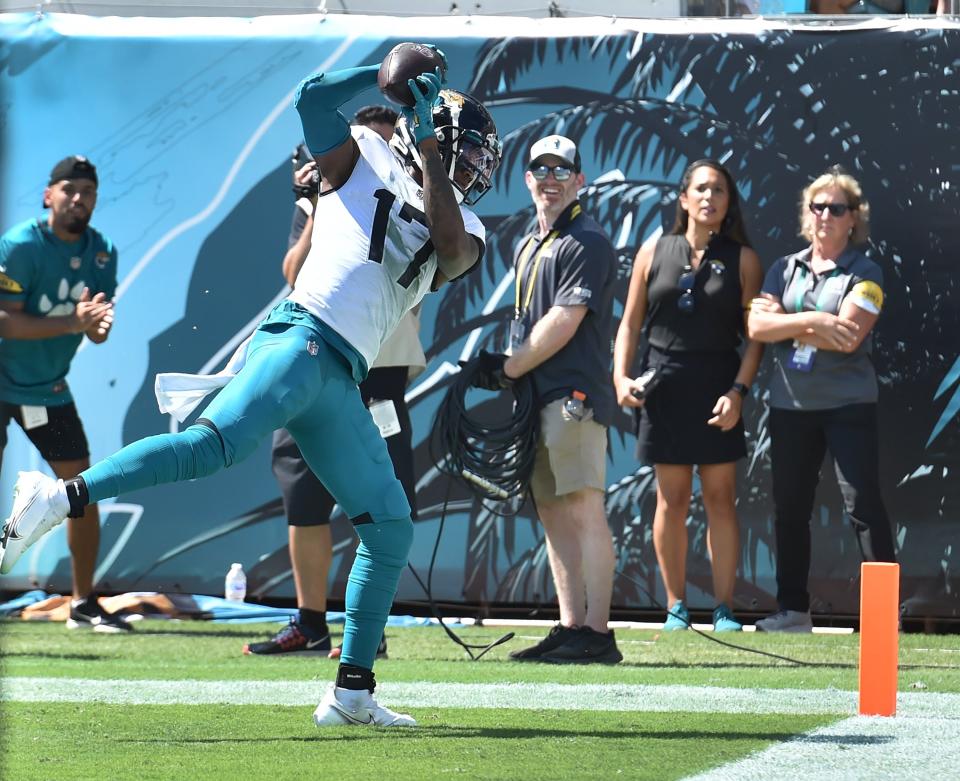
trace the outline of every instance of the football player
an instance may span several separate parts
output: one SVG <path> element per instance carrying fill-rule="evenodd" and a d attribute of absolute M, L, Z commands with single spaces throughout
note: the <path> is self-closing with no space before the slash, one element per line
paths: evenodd
<path fill-rule="evenodd" d="M 3 556 L 0 572 L 6 571 L 25 549 L 65 517 L 79 515 L 87 504 L 152 485 L 204 477 L 247 457 L 274 429 L 285 428 L 293 435 L 305 459 L 354 523 L 360 542 L 347 586 L 344 640 L 339 672 L 313 714 L 316 725 L 413 726 L 413 718 L 378 705 L 373 696 L 375 655 L 414 534 L 409 505 L 389 459 L 387 447 L 357 390 L 384 341 L 402 316 L 427 293 L 474 270 L 483 256 L 485 232 L 480 220 L 467 207 L 488 191 L 502 152 L 495 125 L 487 110 L 471 96 L 443 87 L 439 70 L 408 81 L 416 102 L 404 112 L 390 146 L 372 129 L 350 126 L 338 108 L 377 82 L 378 65 L 316 74 L 301 82 L 295 100 L 308 146 L 318 164 L 321 178 L 311 249 L 290 295 L 263 320 L 250 342 L 242 367 L 193 425 L 183 431 L 140 439 L 67 481 L 54 481 L 38 473 L 23 473 L 16 485 L 13 510 L 2 535 Z"/>

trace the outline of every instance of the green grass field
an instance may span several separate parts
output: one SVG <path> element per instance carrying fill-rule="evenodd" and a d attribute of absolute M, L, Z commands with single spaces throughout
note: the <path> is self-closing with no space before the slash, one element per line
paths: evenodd
<path fill-rule="evenodd" d="M 805 667 L 722 647 L 689 632 L 617 631 L 626 662 L 610 668 L 509 663 L 506 652 L 542 636 L 544 629 L 520 629 L 517 638 L 474 664 L 438 628 L 388 629 L 390 659 L 377 663 L 378 698 L 417 718 L 421 727 L 410 730 L 351 728 L 318 730 L 311 722 L 312 709 L 336 671 L 336 662 L 316 657 L 244 657 L 241 644 L 274 632 L 277 624 L 242 625 L 143 621 L 131 637 L 68 632 L 59 624 L 2 622 L 3 726 L 0 777 L 10 780 L 381 778 L 385 779 L 641 779 L 793 777 L 774 762 L 809 752 L 807 777 L 820 762 L 831 778 L 873 778 L 871 762 L 889 769 L 907 740 L 913 748 L 911 763 L 896 771 L 899 778 L 951 777 L 960 745 L 960 636 L 901 635 L 900 702 L 897 719 L 856 719 L 858 635 L 771 636 L 745 633 L 733 639 L 739 644 L 811 662 Z M 497 628 L 464 629 L 465 639 L 485 643 L 502 633 Z M 916 748 L 929 732 L 930 758 Z"/>

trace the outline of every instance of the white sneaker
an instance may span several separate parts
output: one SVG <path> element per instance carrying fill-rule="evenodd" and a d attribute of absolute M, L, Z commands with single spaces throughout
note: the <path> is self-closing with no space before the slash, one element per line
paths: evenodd
<path fill-rule="evenodd" d="M 394 712 L 378 704 L 371 693 L 366 690 L 348 690 L 331 684 L 312 715 L 316 727 L 354 725 L 354 726 L 411 727 L 416 726 L 416 722 L 411 716 Z"/>
<path fill-rule="evenodd" d="M 12 513 L 5 523 L 0 540 L 0 574 L 8 573 L 26 549 L 32 545 L 41 537 L 65 519 L 69 510 L 69 504 L 62 481 L 55 480 L 40 472 L 20 472 L 14 490 L 14 499 Z"/>
<path fill-rule="evenodd" d="M 757 621 L 755 625 L 757 631 L 768 632 L 778 632 L 807 633 L 812 632 L 813 626 L 809 611 L 781 610 L 765 618 Z"/>

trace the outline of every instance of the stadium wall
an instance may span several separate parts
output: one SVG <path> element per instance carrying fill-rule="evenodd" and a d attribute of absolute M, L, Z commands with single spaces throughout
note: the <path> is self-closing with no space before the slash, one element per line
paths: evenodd
<path fill-rule="evenodd" d="M 286 293 L 280 272 L 292 207 L 289 153 L 301 135 L 291 96 L 299 80 L 314 70 L 377 62 L 399 40 L 434 40 L 451 59 L 450 82 L 487 102 L 501 130 L 506 154 L 493 191 L 477 207 L 491 234 L 483 271 L 425 301 L 422 333 L 431 365 L 408 389 L 415 431 L 420 517 L 412 562 L 422 574 L 427 567 L 448 489 L 429 464 L 426 439 L 452 366 L 477 347 L 500 347 L 512 303 L 510 250 L 533 216 L 521 175 L 529 143 L 546 133 L 563 132 L 580 142 L 588 184 L 583 200 L 615 240 L 621 263 L 616 309 L 620 316 L 633 256 L 642 241 L 673 218 L 676 182 L 687 161 L 709 155 L 727 162 L 742 189 L 752 237 L 764 264 L 803 246 L 795 231 L 800 188 L 830 164 L 840 163 L 860 178 L 874 211 L 870 253 L 884 267 L 887 305 L 877 330 L 875 359 L 881 382 L 881 466 L 903 569 L 904 610 L 913 615 L 960 617 L 960 462 L 960 314 L 955 273 L 960 237 L 960 89 L 960 25 L 942 19 L 827 21 L 436 18 L 282 16 L 251 19 L 132 19 L 0 14 L 0 102 L 2 106 L 2 227 L 40 214 L 40 195 L 51 164 L 70 152 L 88 155 L 100 170 L 100 199 L 94 221 L 120 248 L 117 324 L 108 344 L 79 352 L 69 377 L 96 459 L 139 437 L 171 428 L 153 400 L 153 376 L 161 371 L 215 371 L 266 310 Z M 230 562 L 244 562 L 253 596 L 278 599 L 293 597 L 282 511 L 265 444 L 248 460 L 207 480 L 137 492 L 105 505 L 99 584 L 103 591 L 160 590 L 219 593 Z M 553 597 L 542 534 L 527 505 L 513 521 L 495 516 L 455 485 L 434 575 L 434 597 L 446 603 L 549 605 Z M 651 471 L 636 464 L 631 420 L 623 414 L 611 431 L 607 507 L 619 554 L 614 606 L 626 609 L 652 606 L 645 588 L 662 600 L 650 530 L 655 497 Z M 739 610 L 768 610 L 775 592 L 765 387 L 769 369 L 766 362 L 745 410 L 750 456 L 740 469 L 741 570 L 735 596 Z M 843 516 L 832 470 L 826 470 L 814 514 L 813 610 L 820 613 L 856 613 L 859 551 Z M 0 587 L 12 591 L 34 585 L 69 590 L 69 559 L 62 529 L 25 556 Z M 703 510 L 698 489 L 690 517 L 689 601 L 695 609 L 712 607 Z M 43 466 L 20 432 L 11 429 L 0 486 L 7 503 L 17 470 Z M 334 598 L 342 594 L 354 544 L 348 521 L 335 517 Z M 407 572 L 398 599 L 421 600 L 421 589 Z M 348 113 L 380 97 L 373 92 L 345 107 Z"/>

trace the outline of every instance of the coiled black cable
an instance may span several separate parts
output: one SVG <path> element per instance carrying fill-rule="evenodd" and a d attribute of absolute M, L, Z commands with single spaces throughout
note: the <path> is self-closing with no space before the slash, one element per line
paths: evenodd
<path fill-rule="evenodd" d="M 512 414 L 508 420 L 491 425 L 485 424 L 467 410 L 466 396 L 478 374 L 477 363 L 465 362 L 451 383 L 438 409 L 429 442 L 430 457 L 440 473 L 450 478 L 425 583 L 409 562 L 408 567 L 424 591 L 431 611 L 450 639 L 461 647 L 473 661 L 477 661 L 491 649 L 512 639 L 515 633 L 509 632 L 489 644 L 472 644 L 464 642 L 444 621 L 444 617 L 432 597 L 432 578 L 449 504 L 452 481 L 456 480 L 466 486 L 482 501 L 487 500 L 502 504 L 515 499 L 513 514 L 523 503 L 532 473 L 539 434 L 539 413 L 532 381 L 527 375 L 511 384 L 514 401 Z M 488 511 L 501 515 L 507 514 L 488 507 Z"/>
<path fill-rule="evenodd" d="M 474 362 L 466 362 L 454 378 L 437 412 L 429 445 L 431 459 L 441 473 L 462 482 L 476 495 L 483 500 L 502 502 L 525 497 L 532 473 L 539 435 L 539 410 L 532 380 L 527 374 L 512 383 L 513 411 L 508 420 L 487 424 L 466 406 L 466 396 L 479 372 Z"/>

